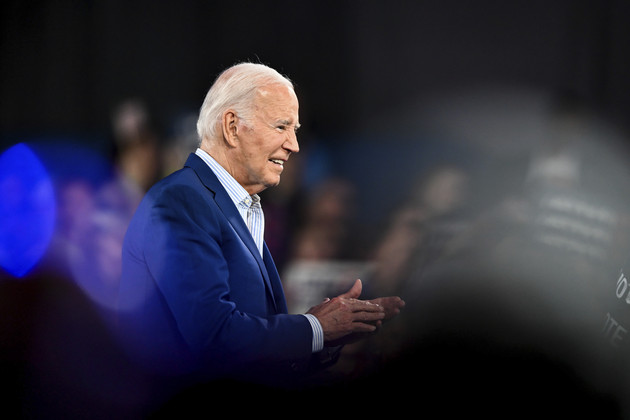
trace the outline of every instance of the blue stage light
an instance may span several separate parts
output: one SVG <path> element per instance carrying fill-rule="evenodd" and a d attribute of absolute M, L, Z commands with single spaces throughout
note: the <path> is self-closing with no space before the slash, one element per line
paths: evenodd
<path fill-rule="evenodd" d="M 56 203 L 53 183 L 45 167 L 32 150 L 25 143 L 20 143 L 11 147 L 0 155 L 0 266 L 14 277 L 23 277 L 36 266 L 46 252 L 52 237 L 55 225 Z"/>

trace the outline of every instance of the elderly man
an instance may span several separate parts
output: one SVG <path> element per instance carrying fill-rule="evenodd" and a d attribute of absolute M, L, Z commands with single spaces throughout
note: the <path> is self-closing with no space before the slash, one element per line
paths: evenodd
<path fill-rule="evenodd" d="M 201 374 L 203 379 L 226 378 L 265 384 L 281 384 L 334 361 L 338 345 L 359 335 L 375 331 L 382 320 L 398 313 L 404 302 L 396 296 L 369 301 L 359 300 L 362 283 L 358 280 L 348 292 L 311 308 L 307 314 L 289 315 L 280 279 L 263 238 L 264 218 L 257 193 L 279 183 L 283 168 L 292 154 L 300 151 L 295 133 L 299 127 L 298 101 L 291 82 L 274 70 L 261 64 L 243 63 L 229 68 L 218 77 L 205 98 L 198 121 L 200 147 L 189 156 L 184 168 L 160 181 L 146 195 L 129 226 L 123 248 L 123 270 L 120 289 L 120 325 L 127 334 L 127 344 L 140 361 L 155 372 L 171 374 Z"/>

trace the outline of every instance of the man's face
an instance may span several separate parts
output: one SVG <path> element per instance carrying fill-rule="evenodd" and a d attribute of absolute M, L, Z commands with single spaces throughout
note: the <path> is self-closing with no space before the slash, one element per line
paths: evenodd
<path fill-rule="evenodd" d="M 238 133 L 238 147 L 234 155 L 235 159 L 232 173 L 236 180 L 252 195 L 272 186 L 278 185 L 283 168 L 291 153 L 297 153 L 299 149 L 296 135 L 296 131 L 299 126 L 298 111 L 298 100 L 293 90 L 287 86 L 273 85 L 259 90 L 255 99 L 253 118 L 247 125 L 240 123 Z"/>

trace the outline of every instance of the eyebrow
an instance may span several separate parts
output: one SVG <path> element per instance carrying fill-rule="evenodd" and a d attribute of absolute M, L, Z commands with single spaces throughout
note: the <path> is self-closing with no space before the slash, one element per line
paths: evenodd
<path fill-rule="evenodd" d="M 291 120 L 287 120 L 282 119 L 277 121 L 277 122 L 285 125 L 294 125 L 296 130 L 300 128 L 301 126 L 299 122 L 295 123 L 294 124 Z"/>

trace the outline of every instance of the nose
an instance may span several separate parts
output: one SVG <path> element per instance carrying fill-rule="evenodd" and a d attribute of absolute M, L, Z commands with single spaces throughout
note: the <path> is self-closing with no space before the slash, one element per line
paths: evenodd
<path fill-rule="evenodd" d="M 283 148 L 291 153 L 298 153 L 299 151 L 299 146 L 297 138 L 297 134 L 292 130 L 288 130 L 288 135 L 286 140 L 283 145 Z"/>

